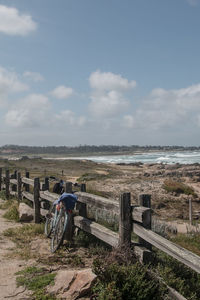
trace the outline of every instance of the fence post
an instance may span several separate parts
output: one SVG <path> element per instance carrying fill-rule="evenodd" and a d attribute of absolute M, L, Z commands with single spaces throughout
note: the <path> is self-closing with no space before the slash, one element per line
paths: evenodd
<path fill-rule="evenodd" d="M 10 174 L 9 170 L 6 170 L 6 176 L 5 180 L 6 188 L 6 199 L 9 199 L 10 193 L 9 189 L 10 181 Z"/>
<path fill-rule="evenodd" d="M 17 172 L 17 191 L 18 201 L 19 203 L 22 199 L 22 188 L 21 173 L 19 172 Z"/>
<path fill-rule="evenodd" d="M 192 198 L 189 198 L 189 222 L 191 226 L 192 224 Z"/>
<path fill-rule="evenodd" d="M 40 193 L 40 182 L 39 178 L 34 178 L 34 222 L 36 223 L 40 223 L 40 199 L 39 201 Z"/>
<path fill-rule="evenodd" d="M 72 182 L 66 182 L 65 187 L 65 192 L 68 193 L 72 193 Z"/>
<path fill-rule="evenodd" d="M 17 190 L 17 185 L 13 184 L 12 187 L 12 191 L 16 192 Z M 16 179 L 17 179 L 17 171 L 15 170 L 13 174 L 13 178 Z"/>
<path fill-rule="evenodd" d="M 45 184 L 44 182 L 45 186 L 45 190 L 49 190 L 49 177 L 45 177 Z"/>
<path fill-rule="evenodd" d="M 17 170 L 15 170 L 13 176 L 14 174 L 14 179 L 17 179 Z"/>
<path fill-rule="evenodd" d="M 29 184 L 25 184 L 25 191 L 27 192 L 31 191 L 30 190 Z M 27 178 L 29 178 L 30 174 L 27 170 L 25 176 Z"/>
<path fill-rule="evenodd" d="M 80 188 L 81 190 L 81 192 L 86 192 L 86 184 L 84 183 L 82 183 Z"/>
<path fill-rule="evenodd" d="M 151 195 L 147 194 L 141 194 L 140 196 L 139 194 L 138 204 L 141 206 L 148 207 L 146 208 L 151 208 Z M 139 236 L 139 243 L 144 247 L 151 251 L 152 249 L 152 245 L 141 238 Z M 149 218 L 147 223 L 146 221 L 143 225 L 143 227 L 147 229 L 151 229 L 151 215 L 150 218 Z"/>
<path fill-rule="evenodd" d="M 0 168 L 0 192 L 2 189 L 2 168 Z"/>
<path fill-rule="evenodd" d="M 121 247 L 125 246 L 126 247 L 130 247 L 131 245 L 131 231 L 132 227 L 131 212 L 131 197 L 130 193 L 124 193 L 120 196 L 120 200 L 119 202 L 120 206 L 119 225 L 119 246 Z"/>

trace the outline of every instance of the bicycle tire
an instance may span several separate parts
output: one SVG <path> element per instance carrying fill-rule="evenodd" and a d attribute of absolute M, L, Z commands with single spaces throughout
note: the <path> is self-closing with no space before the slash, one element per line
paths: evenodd
<path fill-rule="evenodd" d="M 49 210 L 48 215 L 47 213 L 46 218 L 44 232 L 46 236 L 46 237 L 50 237 L 53 229 L 53 216 L 52 216 L 55 212 L 55 207 L 53 204 Z"/>
<path fill-rule="evenodd" d="M 53 253 L 57 250 L 58 250 L 61 245 L 62 245 L 66 228 L 67 226 L 68 215 L 67 214 L 64 210 L 65 209 L 61 209 L 60 213 L 59 214 L 58 219 L 55 226 L 53 235 L 51 241 L 51 252 Z"/>

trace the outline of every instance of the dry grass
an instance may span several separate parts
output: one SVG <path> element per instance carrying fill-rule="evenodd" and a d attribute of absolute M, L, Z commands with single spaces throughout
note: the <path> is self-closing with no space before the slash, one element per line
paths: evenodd
<path fill-rule="evenodd" d="M 32 253 L 31 250 L 31 242 L 35 237 L 39 237 L 41 238 L 43 237 L 44 229 L 44 224 L 28 224 L 30 225 L 25 225 L 21 227 L 15 228 L 10 228 L 4 231 L 4 236 L 9 237 L 16 245 L 12 252 L 7 255 L 10 257 L 19 257 L 19 258 L 28 260 L 28 259 L 37 257 L 37 253 Z"/>
<path fill-rule="evenodd" d="M 181 194 L 191 195 L 196 198 L 197 196 L 197 195 L 192 188 L 187 185 L 177 181 L 171 180 L 165 180 L 163 186 L 164 189 L 168 192 L 174 193 L 178 195 Z"/>

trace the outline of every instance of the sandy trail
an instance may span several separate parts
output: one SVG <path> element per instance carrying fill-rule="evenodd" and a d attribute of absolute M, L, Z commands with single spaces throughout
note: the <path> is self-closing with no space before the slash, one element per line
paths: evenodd
<path fill-rule="evenodd" d="M 15 299 L 13 300 L 26 299 L 25 294 L 27 295 L 28 291 L 21 293 L 24 289 L 23 287 L 16 288 L 16 278 L 15 273 L 23 268 L 27 263 L 24 261 L 17 259 L 9 259 L 5 257 L 6 254 L 14 250 L 12 250 L 15 246 L 15 244 L 6 237 L 3 234 L 4 231 L 9 228 L 16 228 L 17 226 L 21 226 L 21 224 L 8 221 L 4 218 L 3 217 L 5 210 L 0 210 L 0 300 L 5 299 Z M 0 204 L 2 204 L 4 200 L 0 199 Z"/>

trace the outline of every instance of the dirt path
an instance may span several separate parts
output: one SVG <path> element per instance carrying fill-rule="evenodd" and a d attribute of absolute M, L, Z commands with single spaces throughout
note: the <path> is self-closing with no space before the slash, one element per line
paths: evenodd
<path fill-rule="evenodd" d="M 22 293 L 21 292 L 25 289 L 21 287 L 17 288 L 16 285 L 15 273 L 23 268 L 28 264 L 24 261 L 16 259 L 11 259 L 6 258 L 6 254 L 14 250 L 12 250 L 15 246 L 15 244 L 3 235 L 3 233 L 6 229 L 16 227 L 22 225 L 13 222 L 7 221 L 3 216 L 5 212 L 5 210 L 0 210 L 0 300 L 5 299 L 12 299 L 16 300 L 21 299 L 25 299 L 25 296 L 29 293 L 26 291 Z M 0 199 L 0 203 L 1 205 L 4 201 Z"/>

